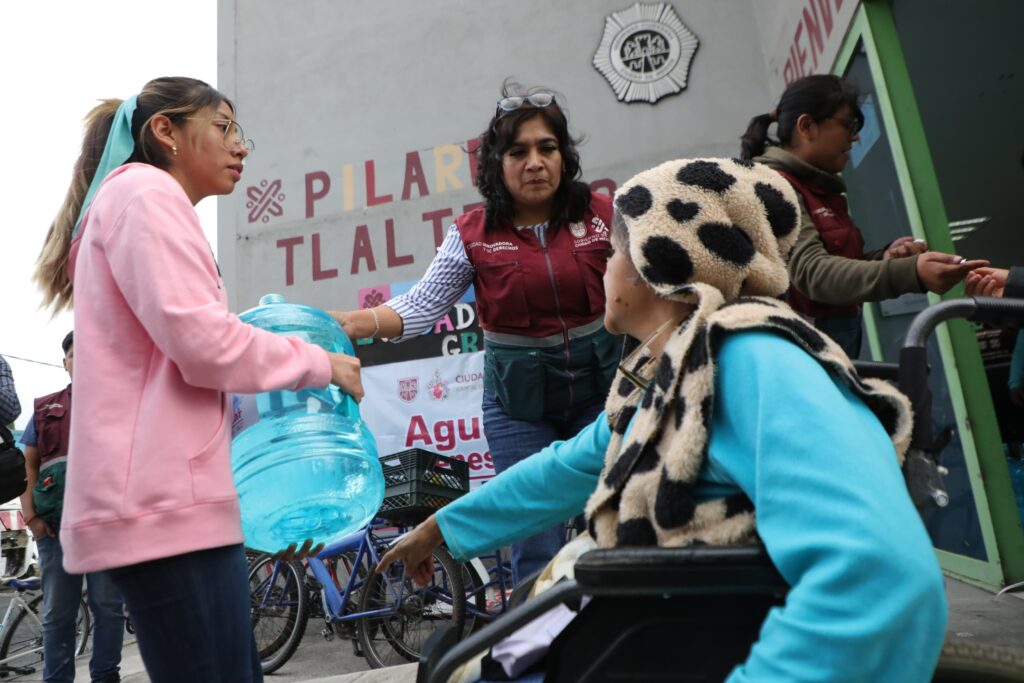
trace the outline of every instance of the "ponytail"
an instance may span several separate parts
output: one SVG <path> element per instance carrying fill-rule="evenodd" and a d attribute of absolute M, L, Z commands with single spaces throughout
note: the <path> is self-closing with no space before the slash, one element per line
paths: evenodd
<path fill-rule="evenodd" d="M 72 306 L 72 286 L 67 270 L 73 231 L 86 195 L 100 161 L 113 120 L 121 101 L 116 99 L 102 100 L 85 118 L 85 129 L 80 156 L 74 166 L 71 183 L 62 205 L 50 227 L 36 263 L 36 268 L 33 278 L 43 293 L 43 308 L 51 308 L 54 315 Z"/>
<path fill-rule="evenodd" d="M 137 96 L 128 100 L 123 109 L 124 119 L 119 119 L 111 142 L 112 157 L 103 161 L 103 155 L 122 101 L 114 99 L 104 100 L 87 115 L 81 153 L 75 165 L 70 186 L 64 201 L 48 232 L 36 265 L 34 280 L 43 293 L 43 308 L 52 308 L 54 314 L 71 307 L 73 298 L 72 285 L 68 273 L 68 264 L 74 233 L 85 203 L 110 171 L 123 163 L 136 162 L 166 168 L 171 164 L 165 150 L 161 149 L 154 138 L 149 122 L 157 115 L 166 116 L 176 125 L 196 114 L 205 113 L 212 117 L 219 104 L 225 101 L 234 112 L 234 105 L 218 91 L 203 81 L 182 77 L 162 77 L 148 82 Z M 103 167 L 100 177 L 96 177 L 102 160 Z"/>
<path fill-rule="evenodd" d="M 741 158 L 750 159 L 763 154 L 767 144 L 789 147 L 799 116 L 806 114 L 814 121 L 820 122 L 832 116 L 844 106 L 850 106 L 859 129 L 863 126 L 864 117 L 859 105 L 859 92 L 855 85 L 834 75 L 811 75 L 797 80 L 790 84 L 783 93 L 775 111 L 752 118 L 745 134 L 741 138 Z M 777 141 L 768 138 L 767 129 L 772 122 L 777 122 Z"/>
<path fill-rule="evenodd" d="M 768 134 L 769 125 L 775 120 L 771 113 L 756 116 L 752 118 L 748 126 L 747 130 L 741 138 L 741 159 L 750 160 L 763 154 L 769 141 Z"/>

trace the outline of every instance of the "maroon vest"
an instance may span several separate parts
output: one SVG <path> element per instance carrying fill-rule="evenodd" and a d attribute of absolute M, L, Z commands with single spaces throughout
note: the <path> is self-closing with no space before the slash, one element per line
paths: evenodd
<path fill-rule="evenodd" d="M 545 337 L 563 333 L 563 320 L 567 329 L 584 326 L 603 315 L 605 302 L 603 286 L 603 277 L 610 249 L 611 201 L 606 195 L 595 192 L 581 222 L 550 224 L 546 232 L 546 248 L 542 248 L 534 231 L 530 229 L 517 230 L 506 222 L 489 232 L 484 229 L 484 208 L 480 207 L 457 218 L 456 222 L 468 257 L 475 270 L 474 286 L 481 327 L 487 331 L 533 337 Z"/>
<path fill-rule="evenodd" d="M 70 434 L 71 402 L 72 387 L 70 383 L 65 389 L 55 393 L 35 399 L 34 404 L 34 422 L 37 438 L 36 447 L 39 453 L 41 466 L 56 458 L 67 455 Z"/>
<path fill-rule="evenodd" d="M 842 194 L 825 192 L 810 184 L 802 182 L 786 171 L 774 169 L 781 175 L 787 179 L 803 198 L 812 221 L 820 234 L 823 245 L 829 254 L 862 261 L 864 255 L 864 242 L 862 234 L 849 216 L 846 198 Z M 853 315 L 859 311 L 860 305 L 843 305 L 831 304 L 813 301 L 794 286 L 790 286 L 788 302 L 793 309 L 814 319 L 837 315 Z"/>

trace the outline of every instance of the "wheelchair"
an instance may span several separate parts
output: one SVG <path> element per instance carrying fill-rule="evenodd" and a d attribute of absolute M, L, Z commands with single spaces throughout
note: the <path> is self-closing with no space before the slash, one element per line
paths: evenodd
<path fill-rule="evenodd" d="M 747 657 L 769 610 L 784 603 L 789 588 L 762 547 L 645 548 L 596 549 L 582 556 L 575 565 L 575 578 L 559 583 L 462 640 L 450 626 L 434 633 L 421 651 L 416 683 L 444 683 L 461 665 L 560 603 L 576 607 L 586 595 L 590 600 L 553 643 L 545 661 L 546 681 L 593 683 L 616 681 L 665 681 L 720 682 Z M 920 510 L 948 504 L 939 457 L 950 435 L 933 436 L 925 341 L 939 323 L 956 318 L 1002 325 L 1024 323 L 1024 300 L 981 297 L 946 300 L 919 313 L 908 328 L 898 364 L 866 362 L 855 363 L 861 375 L 895 381 L 912 402 L 915 418 L 911 445 L 903 472 L 913 501 Z M 1024 655 L 975 644 L 947 643 L 933 679 L 937 683 L 1024 683 Z M 678 667 L 681 661 L 688 662 L 685 672 Z"/>

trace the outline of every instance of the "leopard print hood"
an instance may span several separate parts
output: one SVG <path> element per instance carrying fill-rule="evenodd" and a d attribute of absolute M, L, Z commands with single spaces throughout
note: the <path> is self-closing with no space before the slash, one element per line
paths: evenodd
<path fill-rule="evenodd" d="M 600 546 L 631 545 L 685 546 L 699 543 L 717 545 L 752 542 L 757 538 L 753 504 L 743 495 L 696 503 L 696 482 L 707 455 L 714 398 L 714 358 L 727 333 L 745 330 L 769 330 L 791 339 L 848 386 L 874 411 L 892 439 L 900 461 L 909 444 L 912 419 L 908 400 L 884 381 L 859 378 L 849 358 L 835 342 L 809 325 L 782 301 L 790 285 L 785 262 L 795 242 L 800 212 L 795 190 L 779 175 L 764 165 L 729 159 L 673 160 L 641 173 L 624 184 L 615 195 L 616 229 L 626 229 L 629 255 L 642 279 L 663 297 L 694 305 L 692 314 L 670 333 L 658 360 L 643 351 L 628 361 L 627 372 L 648 382 L 643 391 L 620 369 L 606 403 L 606 414 L 612 434 L 599 484 L 586 506 L 591 532 Z"/>

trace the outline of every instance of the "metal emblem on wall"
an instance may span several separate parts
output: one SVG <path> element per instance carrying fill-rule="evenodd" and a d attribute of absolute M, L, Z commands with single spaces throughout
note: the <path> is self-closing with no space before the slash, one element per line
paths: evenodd
<path fill-rule="evenodd" d="M 594 67 L 605 76 L 619 100 L 627 102 L 646 101 L 653 104 L 666 95 L 678 93 L 686 87 L 689 67 L 699 44 L 697 37 L 681 20 L 672 6 L 666 3 L 648 4 L 635 3 L 632 7 L 614 13 L 607 17 L 602 41 L 593 59 Z"/>

